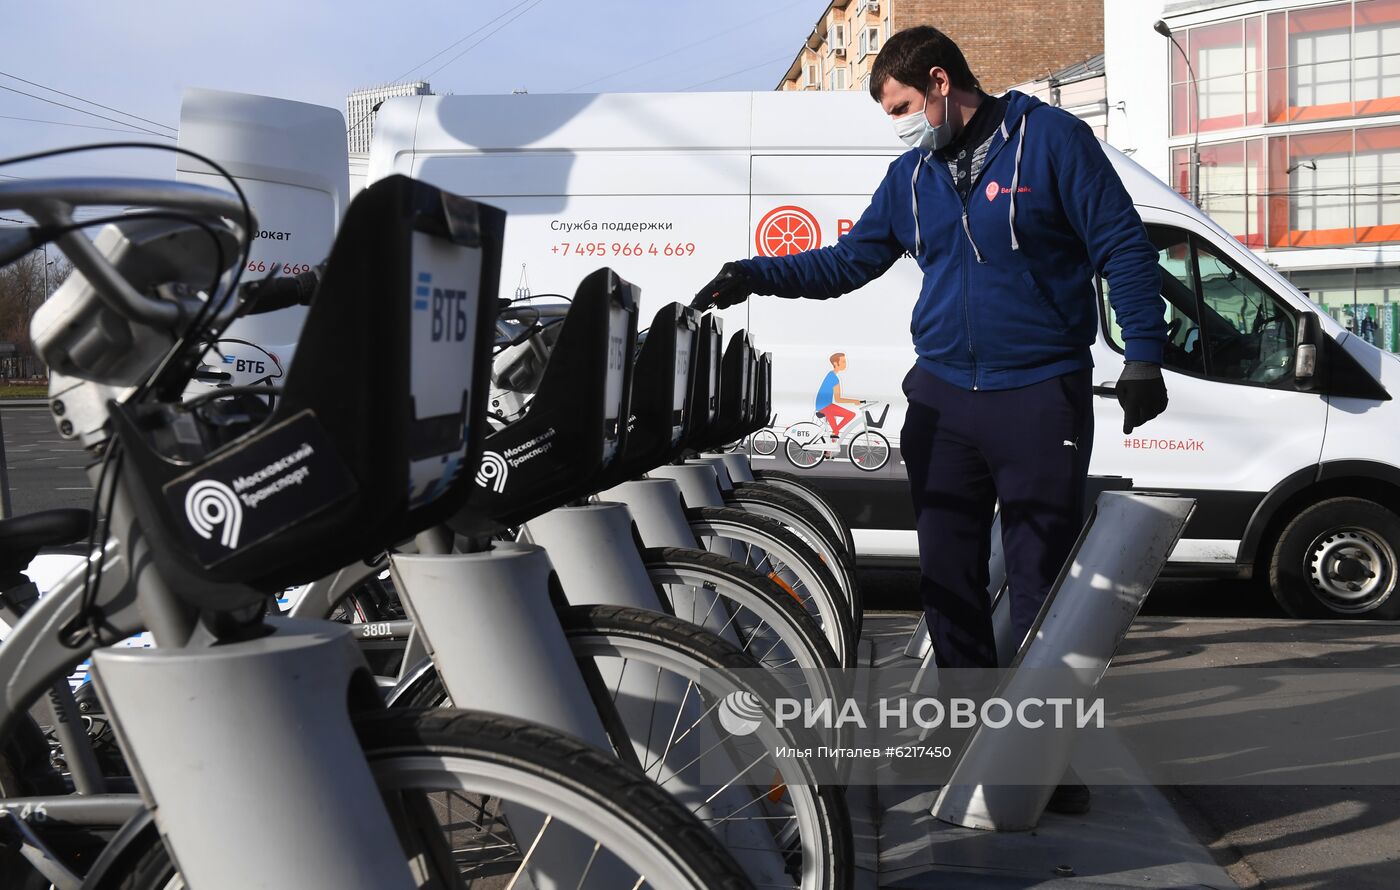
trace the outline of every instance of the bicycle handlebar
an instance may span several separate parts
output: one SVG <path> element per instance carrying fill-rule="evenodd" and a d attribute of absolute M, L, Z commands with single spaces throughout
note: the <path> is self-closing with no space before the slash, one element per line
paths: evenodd
<path fill-rule="evenodd" d="M 237 227 L 242 238 L 249 237 L 255 222 L 244 218 L 244 208 L 235 195 L 205 186 L 177 182 L 129 178 L 60 178 L 10 182 L 0 186 L 0 210 L 19 210 L 31 216 L 43 226 L 63 229 L 54 239 L 76 269 L 84 275 L 105 305 L 131 319 L 164 329 L 174 328 L 185 319 L 185 310 L 180 304 L 146 297 L 134 289 L 84 234 L 76 229 L 73 210 L 82 206 L 151 206 L 187 212 L 195 216 L 224 218 Z"/>

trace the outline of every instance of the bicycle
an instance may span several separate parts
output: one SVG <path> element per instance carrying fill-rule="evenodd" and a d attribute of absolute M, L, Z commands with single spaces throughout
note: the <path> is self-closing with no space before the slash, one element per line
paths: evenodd
<path fill-rule="evenodd" d="M 868 472 L 876 472 L 885 466 L 890 456 L 890 441 L 880 430 L 888 414 L 889 404 L 871 400 L 859 402 L 858 418 L 847 424 L 833 442 L 829 432 L 830 428 L 824 416 L 818 414 L 816 421 L 800 421 L 789 426 L 784 432 L 784 448 L 787 459 L 793 466 L 803 469 L 811 469 L 828 457 L 837 455 L 844 445 L 849 460 L 858 469 Z M 885 405 L 878 419 L 872 416 L 872 408 L 881 404 Z"/>
<path fill-rule="evenodd" d="M 410 536 L 456 507 L 471 477 L 442 468 L 472 464 L 484 426 L 480 331 L 490 331 L 492 303 L 477 297 L 495 289 L 504 214 L 400 177 L 367 188 L 348 210 L 318 298 L 312 302 L 296 358 L 272 409 L 252 390 L 179 401 L 206 339 L 250 305 L 233 300 L 253 226 L 247 203 L 192 185 L 107 180 L 33 181 L 0 186 L 0 207 L 32 214 L 78 269 L 36 318 L 35 345 L 60 376 L 54 408 L 103 460 L 93 473 L 101 517 L 89 533 L 98 544 L 88 562 L 42 599 L 25 598 L 21 569 L 38 547 L 73 538 L 74 521 L 42 515 L 0 522 L 0 548 L 9 571 L 4 608 L 13 629 L 0 649 L 6 684 L 0 692 L 0 724 L 10 785 L 0 806 L 8 869 L 25 860 L 41 878 L 21 877 L 62 888 L 164 886 L 176 879 L 164 844 L 178 852 L 181 880 L 206 888 L 269 886 L 403 887 L 493 879 L 507 847 L 506 870 L 582 886 L 749 887 L 733 859 L 691 815 L 635 772 L 547 729 L 480 714 L 383 712 L 348 632 L 326 625 L 266 618 L 267 593 Z M 142 794 L 124 793 L 79 755 L 69 760 L 72 793 L 53 795 L 32 759 L 8 757 L 25 743 L 29 703 L 51 692 L 75 753 L 82 748 L 65 674 L 89 654 L 100 695 Z M 88 204 L 140 205 L 87 242 L 71 209 Z M 384 360 L 349 382 L 334 358 L 355 341 L 372 339 Z M 380 424 L 339 395 L 347 382 L 403 413 Z M 55 846 L 68 826 L 110 839 L 92 859 Z M 159 649 L 116 651 L 110 645 L 149 626 Z M 427 317 L 434 312 L 459 334 L 446 352 Z M 272 527 L 252 506 L 275 495 L 282 501 Z M 437 409 L 456 422 L 422 424 L 417 411 Z M 421 274 L 437 275 L 438 293 L 421 294 Z M 288 716 L 297 717 L 298 744 L 287 746 Z M 236 840 L 258 837 L 258 856 Z"/>

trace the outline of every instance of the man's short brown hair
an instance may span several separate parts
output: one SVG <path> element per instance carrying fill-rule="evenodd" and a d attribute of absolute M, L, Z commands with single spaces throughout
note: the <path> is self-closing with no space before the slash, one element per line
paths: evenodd
<path fill-rule="evenodd" d="M 845 352 L 838 352 L 831 355 L 829 359 L 829 364 L 835 365 L 839 359 L 845 358 Z"/>
<path fill-rule="evenodd" d="M 955 42 L 932 26 L 917 26 L 893 34 L 881 48 L 872 68 L 869 84 L 870 93 L 876 101 L 880 101 L 886 81 L 892 79 L 926 93 L 930 81 L 929 72 L 934 67 L 945 69 L 954 87 L 970 91 L 980 89 L 980 83 L 973 74 L 962 52 Z"/>

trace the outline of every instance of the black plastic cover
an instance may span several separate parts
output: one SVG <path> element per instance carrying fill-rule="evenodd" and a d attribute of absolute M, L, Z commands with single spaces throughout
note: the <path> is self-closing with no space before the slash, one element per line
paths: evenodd
<path fill-rule="evenodd" d="M 310 581 L 408 538 L 457 512 L 473 485 L 483 438 L 505 212 L 405 177 L 391 176 L 361 191 L 347 211 L 305 322 L 281 397 L 267 422 L 197 460 L 174 460 L 151 444 L 172 428 L 200 429 L 192 414 L 154 405 L 113 406 L 116 432 L 126 455 L 122 478 L 173 588 L 202 608 L 236 608 L 290 585 Z"/>
<path fill-rule="evenodd" d="M 534 396 L 522 418 L 488 436 L 475 477 L 475 487 L 466 504 L 448 522 L 455 531 L 472 537 L 494 534 L 598 490 L 608 466 L 624 449 L 632 371 L 631 348 L 637 333 L 637 299 L 635 288 L 607 267 L 588 275 L 580 284 L 560 328 Z"/>

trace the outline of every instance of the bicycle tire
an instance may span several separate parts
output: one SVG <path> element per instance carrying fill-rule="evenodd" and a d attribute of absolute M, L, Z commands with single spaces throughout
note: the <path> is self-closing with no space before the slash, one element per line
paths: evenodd
<path fill-rule="evenodd" d="M 776 520 L 730 507 L 700 507 L 687 510 L 688 524 L 698 540 L 727 540 L 744 548 L 744 557 L 740 561 L 781 583 L 787 591 L 815 619 L 830 641 L 842 667 L 853 668 L 858 642 L 852 608 L 834 574 L 801 539 Z"/>
<path fill-rule="evenodd" d="M 811 503 L 784 489 L 769 483 L 756 480 L 752 482 L 735 482 L 731 490 L 724 492 L 725 502 L 744 501 L 757 501 L 768 503 L 810 526 L 810 532 L 825 541 L 835 553 L 849 558 L 849 554 L 840 535 Z"/>
<path fill-rule="evenodd" d="M 540 812 L 568 811 L 571 818 L 555 817 L 568 825 L 586 824 L 588 833 L 614 835 L 613 853 L 647 868 L 660 882 L 646 886 L 749 890 L 753 887 L 728 852 L 698 820 L 643 775 L 581 741 L 537 725 L 497 715 L 451 710 L 417 711 L 396 710 L 359 717 L 354 724 L 372 771 L 393 812 L 404 813 L 404 793 L 473 792 L 499 799 L 492 791 L 508 785 L 515 789 L 513 800 Z M 183 885 L 157 835 L 151 831 L 152 844 L 128 873 L 103 884 L 113 890 L 175 890 Z M 501 886 L 498 875 L 490 877 L 490 886 Z M 471 886 L 460 882 L 433 886 Z M 400 831 L 418 828 L 399 824 Z"/>
<path fill-rule="evenodd" d="M 863 472 L 877 472 L 886 466 L 891 456 L 891 448 L 888 438 L 881 432 L 874 430 L 864 430 L 855 436 L 847 447 L 847 456 L 851 464 Z M 877 462 L 869 463 L 864 459 L 858 459 L 856 455 L 860 446 L 856 443 L 863 443 L 863 447 L 867 449 L 866 454 L 876 453 L 880 455 Z M 878 451 L 871 443 L 882 443 L 878 447 L 883 450 Z"/>
<path fill-rule="evenodd" d="M 750 436 L 750 448 L 756 454 L 766 457 L 774 455 L 778 450 L 780 442 L 779 438 L 773 430 L 766 428 L 755 433 Z"/>
<path fill-rule="evenodd" d="M 788 461 L 795 467 L 802 469 L 810 469 L 821 463 L 826 457 L 825 452 L 818 449 L 810 449 L 801 445 L 789 438 L 784 438 L 784 454 Z"/>
<path fill-rule="evenodd" d="M 752 470 L 755 481 L 770 484 L 805 500 L 823 516 L 842 539 L 849 554 L 853 559 L 857 556 L 854 539 L 849 525 L 840 511 L 825 493 L 796 474 L 787 471 L 756 468 Z"/>
<path fill-rule="evenodd" d="M 589 605 L 561 608 L 558 617 L 577 661 L 607 656 L 672 671 L 696 686 L 702 685 L 707 701 L 716 702 L 735 692 L 751 694 L 749 701 L 769 703 L 788 693 L 772 677 L 765 675 L 755 657 L 691 623 L 657 612 L 611 605 Z M 795 886 L 807 890 L 849 888 L 854 880 L 851 825 L 844 794 L 836 785 L 820 785 L 807 760 L 791 759 L 775 767 L 787 794 L 792 794 L 800 858 L 793 864 L 801 877 Z M 391 707 L 444 707 L 449 697 L 436 670 L 428 669 L 389 701 Z M 812 734 L 798 727 L 778 727 L 771 712 L 762 728 L 769 751 L 779 745 L 801 750 L 815 747 Z M 758 800 L 760 806 L 753 816 L 771 830 L 775 815 Z M 635 744 L 642 729 L 639 725 L 627 741 Z M 663 751 L 655 764 L 659 781 Z M 652 763 L 644 763 L 644 769 L 650 777 Z"/>
<path fill-rule="evenodd" d="M 863 600 L 853 559 L 836 534 L 825 521 L 817 510 L 804 500 L 783 490 L 762 482 L 737 483 L 731 492 L 726 494 L 726 501 L 735 506 L 778 521 L 813 547 L 826 566 L 831 569 L 848 601 L 858 637 L 863 623 Z"/>

